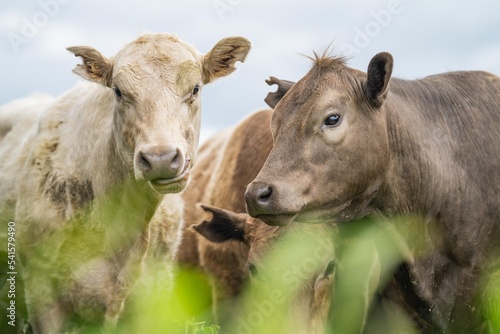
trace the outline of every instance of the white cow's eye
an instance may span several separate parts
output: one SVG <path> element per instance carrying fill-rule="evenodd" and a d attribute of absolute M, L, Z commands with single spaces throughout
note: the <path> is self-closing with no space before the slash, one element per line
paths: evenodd
<path fill-rule="evenodd" d="M 196 84 L 191 92 L 188 96 L 186 96 L 184 101 L 189 105 L 191 105 L 193 102 L 197 100 L 199 93 L 201 89 L 201 85 L 200 84 Z"/>
<path fill-rule="evenodd" d="M 200 89 L 200 85 L 198 83 L 193 89 L 192 94 L 193 96 L 198 94 L 198 93 Z"/>
<path fill-rule="evenodd" d="M 122 94 L 119 88 L 115 86 L 114 89 L 115 94 L 119 99 L 122 95 Z"/>

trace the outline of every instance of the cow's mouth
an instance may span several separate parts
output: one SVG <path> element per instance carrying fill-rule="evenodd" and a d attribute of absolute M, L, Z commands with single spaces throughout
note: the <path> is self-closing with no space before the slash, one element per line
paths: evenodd
<path fill-rule="evenodd" d="M 272 214 L 261 214 L 254 217 L 264 221 L 267 225 L 276 226 L 286 226 L 292 222 L 308 224 L 320 224 L 330 222 L 337 222 L 338 219 L 335 214 L 332 214 L 331 208 L 327 205 L 308 208 L 304 205 L 301 209 L 296 212 L 291 212 Z M 344 209 L 349 203 L 342 205 L 340 209 Z"/>
<path fill-rule="evenodd" d="M 173 178 L 157 178 L 149 181 L 149 183 L 154 190 L 161 194 L 177 193 L 181 191 L 185 188 L 188 183 L 190 176 L 190 161 L 188 160 L 185 168 L 180 175 Z"/>
<path fill-rule="evenodd" d="M 261 214 L 254 217 L 261 220 L 268 225 L 273 226 L 285 226 L 289 224 L 293 221 L 296 216 L 296 214 Z"/>

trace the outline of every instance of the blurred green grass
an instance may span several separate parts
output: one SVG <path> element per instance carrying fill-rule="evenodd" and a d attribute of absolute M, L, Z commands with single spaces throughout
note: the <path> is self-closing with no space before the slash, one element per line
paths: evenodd
<path fill-rule="evenodd" d="M 176 268 L 172 279 L 158 280 L 158 276 L 164 274 L 164 263 L 146 263 L 147 269 L 127 300 L 123 314 L 116 328 L 105 330 L 101 328 L 86 328 L 79 331 L 83 333 L 172 333 L 187 334 L 216 333 L 245 334 L 313 333 L 301 325 L 300 307 L 311 301 L 301 295 L 301 291 L 311 291 L 315 275 L 323 270 L 325 262 L 330 258 L 329 243 L 335 245 L 335 262 L 334 283 L 332 287 L 332 300 L 326 332 L 338 334 L 360 333 L 364 327 L 366 333 L 418 333 L 411 320 L 400 310 L 388 308 L 392 313 L 388 323 L 384 315 L 374 311 L 369 317 L 367 311 L 376 301 L 380 289 L 390 278 L 393 271 L 404 256 L 400 240 L 395 235 L 391 224 L 364 220 L 351 224 L 346 224 L 331 234 L 316 235 L 305 230 L 311 226 L 298 226 L 290 233 L 285 234 L 258 263 L 258 275 L 251 278 L 240 298 L 230 304 L 227 323 L 216 324 L 213 318 L 210 279 L 201 271 Z M 500 271 L 484 273 L 484 289 L 477 303 L 486 320 L 482 329 L 482 333 L 500 333 Z"/>
<path fill-rule="evenodd" d="M 283 237 L 258 267 L 258 276 L 253 278 L 236 304 L 230 306 L 231 314 L 227 323 L 212 326 L 209 279 L 199 272 L 178 271 L 169 297 L 154 292 L 142 294 L 132 315 L 117 329 L 117 333 L 133 332 L 156 333 L 289 333 L 310 333 L 296 324 L 298 315 L 293 310 L 298 291 L 303 287 L 304 281 L 290 276 L 295 274 L 301 277 L 313 276 L 313 272 L 321 269 L 304 263 L 324 263 L 317 260 L 318 245 L 330 237 L 335 245 L 337 262 L 330 315 L 326 332 L 347 334 L 361 332 L 363 326 L 368 333 L 419 333 L 412 321 L 406 314 L 390 305 L 385 308 L 391 312 L 389 322 L 385 315 L 374 312 L 368 317 L 367 311 L 377 298 L 380 289 L 390 278 L 393 271 L 402 259 L 401 240 L 395 240 L 393 230 L 386 225 L 367 220 L 343 227 L 339 231 L 329 236 L 313 236 L 301 233 L 301 229 Z M 485 318 L 484 333 L 500 333 L 500 273 L 485 273 L 484 293 L 476 306 L 482 309 Z"/>
<path fill-rule="evenodd" d="M 380 282 L 388 279 L 390 272 L 401 259 L 399 248 L 380 226 L 367 221 L 342 229 L 340 233 L 317 235 L 304 230 L 312 227 L 300 224 L 292 232 L 285 235 L 274 245 L 266 258 L 259 263 L 257 277 L 251 279 L 244 292 L 237 302 L 229 307 L 231 314 L 227 323 L 220 324 L 220 330 L 213 325 L 211 311 L 211 294 L 209 280 L 202 272 L 180 270 L 176 272 L 172 290 L 168 293 L 160 292 L 151 287 L 139 285 L 138 291 L 132 295 L 127 311 L 115 332 L 177 333 L 308 333 L 307 327 L 300 327 L 300 303 L 300 291 L 311 292 L 310 287 L 315 274 L 324 270 L 324 265 L 329 258 L 328 243 L 335 245 L 337 267 L 333 295 L 331 318 L 327 329 L 327 333 L 359 333 L 362 324 L 366 322 L 367 310 L 374 298 Z M 410 321 L 400 314 L 400 322 L 408 333 L 415 332 Z M 383 269 L 378 263 L 385 262 Z"/>

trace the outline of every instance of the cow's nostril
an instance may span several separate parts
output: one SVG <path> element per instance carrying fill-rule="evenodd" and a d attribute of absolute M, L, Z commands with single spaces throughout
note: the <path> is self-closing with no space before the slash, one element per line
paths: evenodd
<path fill-rule="evenodd" d="M 265 185 L 267 186 L 265 186 L 259 190 L 258 195 L 258 202 L 261 204 L 267 204 L 269 201 L 273 192 L 271 186 Z"/>
<path fill-rule="evenodd" d="M 179 149 L 176 149 L 175 154 L 175 156 L 171 159 L 170 168 L 174 170 L 176 170 L 180 168 L 183 162 L 183 158 L 181 153 Z"/>
<path fill-rule="evenodd" d="M 146 155 L 142 152 L 140 152 L 139 161 L 138 160 L 140 169 L 144 172 L 147 172 L 151 170 L 152 169 L 152 165 L 150 161 L 148 159 Z"/>

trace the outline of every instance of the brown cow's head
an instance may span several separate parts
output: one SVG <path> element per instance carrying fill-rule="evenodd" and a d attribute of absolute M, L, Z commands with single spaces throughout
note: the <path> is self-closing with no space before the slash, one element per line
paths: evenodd
<path fill-rule="evenodd" d="M 203 85 L 234 72 L 236 61 L 244 61 L 250 49 L 250 41 L 241 37 L 226 38 L 217 43 L 212 50 L 205 55 L 200 54 L 196 49 L 175 37 L 165 34 L 143 35 L 126 46 L 114 57 L 106 58 L 93 48 L 84 46 L 67 48 L 73 53 L 83 59 L 83 64 L 76 67 L 74 72 L 88 80 L 99 83 L 110 89 L 106 92 L 109 103 L 114 105 L 114 133 L 117 149 L 127 164 L 133 169 L 136 180 L 149 182 L 153 189 L 162 194 L 182 191 L 189 179 L 190 168 L 195 161 L 200 129 L 201 107 L 200 97 Z"/>
<path fill-rule="evenodd" d="M 366 74 L 347 67 L 342 59 L 329 57 L 318 57 L 311 71 L 290 89 L 275 108 L 272 121 L 273 147 L 265 164 L 256 179 L 248 186 L 245 197 L 249 214 L 271 225 L 285 225 L 293 221 L 311 223 L 347 221 L 366 214 L 368 204 L 380 187 L 389 163 L 389 147 L 384 104 L 392 71 L 393 59 L 389 53 L 379 53 L 371 60 Z"/>
<path fill-rule="evenodd" d="M 262 272 L 273 275 L 279 283 L 279 288 L 288 291 L 286 287 L 292 285 L 296 287 L 292 297 L 290 297 L 291 305 L 282 305 L 293 314 L 290 326 L 295 332 L 324 333 L 333 288 L 335 267 L 333 242 L 329 233 L 324 233 L 330 229 L 322 225 L 316 226 L 296 225 L 297 229 L 280 228 L 266 225 L 261 221 L 244 214 L 239 214 L 226 210 L 202 204 L 201 208 L 212 214 L 211 218 L 198 225 L 192 225 L 195 230 L 210 241 L 220 243 L 231 240 L 242 242 L 247 246 L 248 251 L 246 255 L 247 267 L 231 265 L 232 270 L 249 270 L 243 276 L 251 277 L 252 284 L 266 284 L 266 277 L 260 277 Z M 265 268 L 267 259 L 279 252 L 277 243 L 291 233 L 302 238 L 311 237 L 314 241 L 314 246 L 309 255 L 300 260 L 288 262 L 284 258 L 274 269 Z"/>

